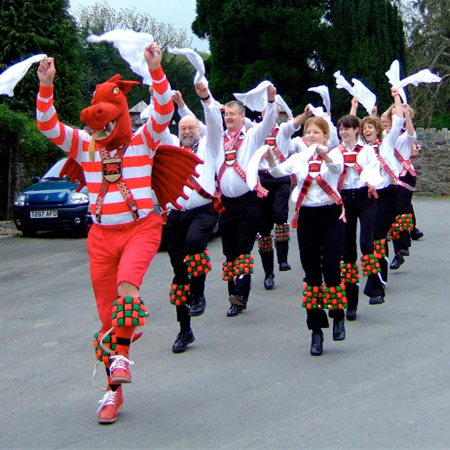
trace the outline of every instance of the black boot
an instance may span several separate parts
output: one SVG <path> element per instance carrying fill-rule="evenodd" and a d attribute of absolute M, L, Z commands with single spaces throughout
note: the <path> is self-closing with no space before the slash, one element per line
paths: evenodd
<path fill-rule="evenodd" d="M 274 277 L 273 271 L 274 269 L 274 255 L 273 250 L 269 252 L 264 252 L 260 253 L 262 265 L 265 273 L 264 286 L 265 290 L 270 290 L 274 288 L 275 284 L 273 279 Z"/>
<path fill-rule="evenodd" d="M 341 341 L 344 340 L 346 335 L 345 330 L 344 319 L 340 320 L 333 320 L 333 340 L 337 341 Z"/>
<path fill-rule="evenodd" d="M 274 280 L 275 276 L 274 273 L 272 273 L 270 274 L 265 276 L 264 283 L 264 288 L 267 290 L 271 290 L 275 287 L 275 283 Z"/>
<path fill-rule="evenodd" d="M 323 339 L 324 341 L 322 329 L 318 331 L 313 331 L 312 334 L 311 346 L 310 350 L 310 354 L 314 356 L 318 356 L 322 355 L 323 351 Z"/>
<path fill-rule="evenodd" d="M 392 270 L 396 270 L 405 262 L 404 258 L 401 254 L 397 254 L 394 258 L 390 265 L 390 269 Z"/>
<path fill-rule="evenodd" d="M 425 234 L 418 229 L 416 228 L 412 228 L 414 229 L 410 232 L 410 236 L 412 240 L 417 240 L 421 239 L 424 235 Z"/>
<path fill-rule="evenodd" d="M 188 315 L 191 317 L 203 315 L 206 305 L 206 300 L 204 296 L 203 297 L 195 298 L 193 299 L 189 309 Z"/>
<path fill-rule="evenodd" d="M 172 351 L 175 353 L 180 353 L 185 351 L 189 344 L 193 343 L 195 341 L 195 337 L 191 329 L 188 331 L 180 331 L 176 338 L 172 347 Z"/>
<path fill-rule="evenodd" d="M 289 263 L 288 265 L 287 259 L 289 246 L 289 242 L 287 241 L 280 241 L 282 242 L 277 242 L 275 243 L 277 254 L 277 258 L 279 265 L 279 271 L 287 271 L 291 270 L 291 267 Z"/>

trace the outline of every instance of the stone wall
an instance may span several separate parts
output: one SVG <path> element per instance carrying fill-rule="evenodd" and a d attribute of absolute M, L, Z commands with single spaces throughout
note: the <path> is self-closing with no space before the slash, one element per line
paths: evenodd
<path fill-rule="evenodd" d="M 429 129 L 417 128 L 418 141 L 421 146 L 421 150 L 419 155 L 412 160 L 417 173 L 417 191 L 414 195 L 435 196 L 450 196 L 450 131 L 446 128 L 439 130 L 432 128 Z"/>

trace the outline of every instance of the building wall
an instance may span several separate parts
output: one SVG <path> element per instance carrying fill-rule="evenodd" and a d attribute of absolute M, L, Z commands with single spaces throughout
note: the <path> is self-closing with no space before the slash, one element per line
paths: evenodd
<path fill-rule="evenodd" d="M 414 195 L 435 196 L 450 196 L 450 131 L 446 128 L 439 130 L 432 128 L 429 129 L 417 128 L 418 141 L 422 148 L 419 156 L 413 159 L 413 163 L 417 174 L 417 191 Z"/>

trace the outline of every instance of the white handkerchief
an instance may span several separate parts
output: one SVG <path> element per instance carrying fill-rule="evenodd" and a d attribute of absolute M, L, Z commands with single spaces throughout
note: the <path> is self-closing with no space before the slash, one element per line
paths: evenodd
<path fill-rule="evenodd" d="M 353 84 L 354 82 L 353 91 L 358 100 L 365 108 L 368 114 L 371 115 L 377 99 L 374 93 L 371 92 L 362 82 L 355 78 L 353 78 L 352 80 Z"/>
<path fill-rule="evenodd" d="M 172 54 L 181 55 L 185 56 L 197 71 L 194 80 L 194 85 L 198 84 L 201 81 L 206 82 L 206 78 L 204 78 L 205 73 L 205 69 L 204 62 L 201 56 L 193 50 L 186 48 L 178 49 L 180 48 L 173 48 L 169 47 L 167 51 Z"/>
<path fill-rule="evenodd" d="M 291 118 L 293 117 L 293 113 L 284 100 L 279 94 L 276 94 L 275 99 L 276 104 L 280 106 L 282 110 L 284 110 L 289 118 Z"/>
<path fill-rule="evenodd" d="M 131 70 L 143 78 L 143 84 L 151 85 L 152 83 L 151 77 L 149 73 L 148 66 L 145 60 L 144 53 L 145 48 L 154 43 L 153 35 L 141 32 L 136 32 L 132 30 L 121 30 L 117 29 L 105 33 L 101 36 L 91 35 L 87 37 L 87 42 L 92 43 L 97 43 L 102 41 L 111 42 L 118 50 L 123 59 L 129 64 Z"/>
<path fill-rule="evenodd" d="M 13 98 L 13 91 L 15 87 L 19 82 L 26 74 L 32 65 L 33 64 L 41 61 L 47 58 L 47 54 L 40 54 L 30 57 L 25 60 L 15 64 L 11 66 L 4 71 L 0 75 L 0 95 L 6 95 Z"/>
<path fill-rule="evenodd" d="M 235 98 L 243 103 L 247 107 L 252 110 L 261 112 L 267 107 L 268 101 L 267 88 L 273 84 L 269 81 L 265 80 L 257 86 L 251 90 L 246 93 L 235 93 L 233 94 Z"/>
<path fill-rule="evenodd" d="M 326 120 L 329 125 L 332 123 L 329 114 L 321 107 L 316 107 L 311 104 L 308 104 L 308 106 L 313 115 L 317 117 L 320 117 Z"/>
<path fill-rule="evenodd" d="M 334 73 L 334 77 L 336 78 L 336 87 L 339 89 L 345 89 L 354 97 L 355 95 L 353 89 L 353 88 L 350 84 L 340 73 L 340 71 L 338 71 Z"/>
<path fill-rule="evenodd" d="M 416 87 L 420 83 L 431 83 L 440 82 L 442 78 L 432 73 L 429 69 L 425 69 L 420 71 L 415 74 L 409 76 L 393 86 L 396 90 L 397 89 L 404 87 L 410 84 L 414 84 Z"/>
<path fill-rule="evenodd" d="M 391 65 L 390 68 L 385 74 L 387 77 L 391 86 L 394 86 L 400 82 L 400 65 L 398 60 L 394 60 Z M 399 88 L 398 91 L 401 98 L 404 103 L 407 103 L 407 99 L 406 94 L 403 88 Z"/>
<path fill-rule="evenodd" d="M 308 89 L 308 91 L 318 93 L 322 98 L 322 100 L 327 111 L 330 112 L 331 110 L 331 103 L 330 99 L 329 90 L 327 86 L 323 85 L 315 87 L 313 87 Z"/>

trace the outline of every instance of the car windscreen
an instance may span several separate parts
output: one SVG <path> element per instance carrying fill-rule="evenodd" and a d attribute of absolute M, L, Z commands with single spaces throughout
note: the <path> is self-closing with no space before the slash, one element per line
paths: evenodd
<path fill-rule="evenodd" d="M 63 166 L 67 159 L 68 158 L 63 158 L 57 162 L 43 175 L 42 179 L 51 179 L 60 178 L 59 174 Z"/>

